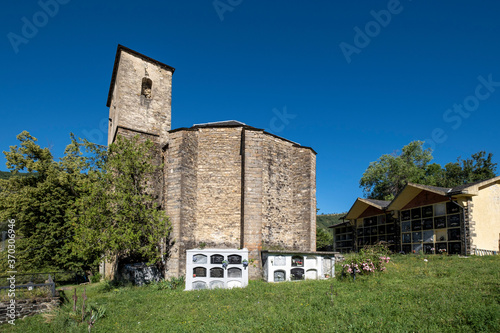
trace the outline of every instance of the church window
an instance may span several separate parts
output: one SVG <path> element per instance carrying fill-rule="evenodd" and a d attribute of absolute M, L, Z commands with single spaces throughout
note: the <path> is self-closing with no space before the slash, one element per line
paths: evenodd
<path fill-rule="evenodd" d="M 141 95 L 142 95 L 149 99 L 151 98 L 152 84 L 152 80 L 146 77 L 142 79 L 142 84 Z"/>

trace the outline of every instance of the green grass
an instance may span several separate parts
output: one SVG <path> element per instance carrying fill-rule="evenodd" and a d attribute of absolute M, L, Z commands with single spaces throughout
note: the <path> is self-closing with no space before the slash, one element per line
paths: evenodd
<path fill-rule="evenodd" d="M 429 262 L 424 262 L 424 256 L 396 256 L 387 265 L 387 271 L 371 276 L 359 276 L 354 283 L 350 278 L 340 281 L 336 279 L 318 281 L 289 282 L 276 284 L 252 280 L 246 289 L 193 291 L 171 290 L 157 290 L 151 287 L 121 287 L 103 293 L 103 284 L 95 284 L 87 287 L 88 304 L 106 307 L 106 316 L 96 323 L 92 332 L 309 332 L 500 332 L 500 256 L 461 258 L 454 256 L 427 256 Z M 34 332 L 87 332 L 86 324 L 77 326 L 70 318 L 71 302 L 63 305 L 51 323 L 44 323 L 45 318 L 40 315 L 16 321 L 16 328 L 4 324 L 5 331 Z M 78 290 L 78 306 L 81 307 L 81 294 L 84 288 L 80 286 Z M 71 300 L 72 291 L 66 291 L 66 296 Z"/>

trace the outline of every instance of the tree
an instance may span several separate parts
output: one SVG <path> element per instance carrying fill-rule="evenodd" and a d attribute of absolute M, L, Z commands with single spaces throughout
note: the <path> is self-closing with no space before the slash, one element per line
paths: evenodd
<path fill-rule="evenodd" d="M 170 229 L 170 225 L 164 210 L 160 209 L 159 201 L 153 196 L 151 189 L 151 183 L 161 166 L 154 164 L 153 153 L 153 145 L 152 141 L 140 142 L 137 136 L 131 139 L 127 139 L 119 136 L 116 142 L 110 145 L 106 161 L 106 170 L 90 170 L 87 179 L 83 184 L 84 190 L 88 195 L 80 197 L 77 201 L 79 215 L 75 216 L 74 223 L 76 230 L 75 247 L 85 255 L 91 255 L 95 250 L 105 259 L 111 260 L 129 258 L 152 263 L 157 262 L 161 259 L 162 251 L 161 246 L 164 246 Z"/>
<path fill-rule="evenodd" d="M 332 247 L 333 241 L 333 237 L 330 233 L 325 230 L 321 228 L 316 228 L 316 249 L 319 251 L 323 250 L 327 250 Z"/>
<path fill-rule="evenodd" d="M 400 192 L 407 182 L 421 183 L 432 176 L 426 173 L 428 164 L 432 159 L 431 148 L 423 149 L 423 141 L 414 141 L 403 147 L 401 154 L 389 154 L 383 155 L 375 162 L 371 162 L 369 166 L 364 173 L 359 183 L 368 198 L 383 200 L 392 200 L 396 194 Z"/>
<path fill-rule="evenodd" d="M 382 155 L 377 161 L 370 163 L 359 182 L 367 198 L 385 200 L 392 200 L 403 188 L 408 182 L 449 188 L 467 183 L 494 178 L 497 164 L 492 162 L 492 154 L 481 151 L 464 160 L 459 159 L 454 163 L 447 163 L 443 169 L 439 164 L 429 162 L 433 159 L 430 148 L 423 149 L 423 141 L 413 141 L 402 149 L 401 154 L 390 154 Z"/>
<path fill-rule="evenodd" d="M 11 146 L 9 152 L 4 152 L 7 160 L 7 166 L 11 171 L 10 177 L 0 180 L 0 221 L 15 219 L 16 243 L 16 262 L 18 270 L 61 269 L 69 269 L 73 270 L 90 269 L 95 259 L 85 260 L 79 253 L 72 251 L 71 244 L 75 230 L 69 221 L 73 214 L 75 200 L 83 194 L 79 189 L 81 181 L 86 177 L 82 170 L 91 167 L 84 162 L 88 159 L 81 156 L 81 150 L 84 144 L 78 142 L 71 134 L 71 144 L 67 147 L 65 157 L 57 163 L 48 148 L 42 148 L 36 143 L 37 139 L 30 135 L 26 130 L 17 136 L 21 146 Z M 24 170 L 28 173 L 19 173 Z"/>

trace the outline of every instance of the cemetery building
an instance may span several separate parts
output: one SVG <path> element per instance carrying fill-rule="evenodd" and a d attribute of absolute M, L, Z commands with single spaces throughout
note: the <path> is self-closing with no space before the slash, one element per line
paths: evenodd
<path fill-rule="evenodd" d="M 356 251 L 366 245 L 372 245 L 382 241 L 387 243 L 395 251 L 402 251 L 406 253 L 434 253 L 445 252 L 451 254 L 461 254 L 466 255 L 498 252 L 500 245 L 500 176 L 487 180 L 466 184 L 452 188 L 446 188 L 408 183 L 398 195 L 391 202 L 358 198 L 345 217 L 353 229 L 351 236 L 354 240 L 352 248 L 344 250 Z M 332 226 L 335 235 L 341 235 L 342 225 Z M 334 242 L 342 242 L 336 236 Z"/>
<path fill-rule="evenodd" d="M 165 277 L 176 277 L 184 275 L 186 270 L 186 250 L 198 247 L 248 249 L 248 257 L 256 267 L 249 270 L 250 278 L 261 277 L 262 271 L 260 251 L 264 249 L 273 249 L 303 251 L 316 251 L 316 152 L 312 149 L 237 121 L 226 121 L 198 124 L 188 128 L 171 129 L 171 113 L 172 79 L 174 68 L 123 46 L 118 45 L 108 97 L 109 117 L 108 145 L 119 136 L 131 137 L 137 135 L 142 139 L 150 139 L 155 145 L 155 153 L 158 165 L 163 164 L 163 172 L 155 176 L 152 186 L 162 208 L 166 211 L 172 225 L 171 243 L 166 260 Z"/>

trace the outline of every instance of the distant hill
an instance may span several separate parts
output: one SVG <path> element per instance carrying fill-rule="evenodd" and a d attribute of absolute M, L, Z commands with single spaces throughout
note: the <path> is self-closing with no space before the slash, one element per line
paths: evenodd
<path fill-rule="evenodd" d="M 11 172 L 7 171 L 0 171 L 0 179 L 8 179 L 12 177 L 14 175 Z M 26 176 L 29 174 L 27 173 L 18 173 L 18 175 L 22 176 Z"/>
<path fill-rule="evenodd" d="M 0 179 L 7 179 L 11 177 L 11 173 L 6 171 L 0 171 Z"/>
<path fill-rule="evenodd" d="M 317 227 L 322 228 L 328 231 L 328 227 L 343 222 L 341 218 L 343 215 L 344 217 L 346 213 L 338 213 L 336 214 L 325 214 L 317 215 L 316 219 Z"/>

